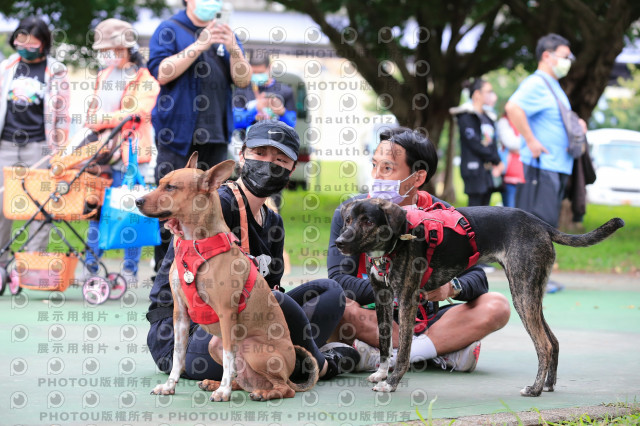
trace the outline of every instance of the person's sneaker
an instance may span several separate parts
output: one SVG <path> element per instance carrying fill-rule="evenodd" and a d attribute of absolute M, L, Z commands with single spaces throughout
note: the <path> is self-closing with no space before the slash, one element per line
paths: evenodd
<path fill-rule="evenodd" d="M 356 365 L 355 370 L 357 372 L 367 372 L 376 371 L 379 365 L 380 359 L 380 353 L 379 349 L 369 345 L 362 341 L 355 339 L 353 345 L 353 347 L 359 352 L 360 359 L 359 363 Z"/>
<path fill-rule="evenodd" d="M 324 356 L 328 363 L 328 368 L 326 373 L 321 379 L 326 380 L 340 374 L 353 372 L 356 366 L 360 361 L 360 355 L 356 349 L 346 344 L 338 342 L 333 342 L 325 345 L 318 349 Z"/>
<path fill-rule="evenodd" d="M 481 341 L 476 341 L 465 348 L 460 350 L 434 358 L 432 361 L 443 369 L 450 369 L 451 371 L 472 372 L 475 370 L 478 361 L 481 345 Z"/>
<path fill-rule="evenodd" d="M 122 268 L 120 274 L 126 281 L 128 286 L 134 287 L 136 286 L 138 281 L 137 278 L 137 274 L 134 272 L 128 269 Z"/>

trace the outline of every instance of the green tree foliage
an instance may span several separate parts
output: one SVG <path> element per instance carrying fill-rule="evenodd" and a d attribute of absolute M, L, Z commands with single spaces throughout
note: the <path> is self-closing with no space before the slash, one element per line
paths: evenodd
<path fill-rule="evenodd" d="M 51 25 L 54 37 L 54 44 L 59 45 L 65 43 L 77 46 L 89 46 L 93 41 L 92 29 L 102 20 L 110 17 L 126 20 L 130 22 L 136 21 L 140 8 L 150 8 L 154 13 L 158 13 L 166 7 L 164 0 L 25 0 L 3 0 L 0 4 L 0 13 L 5 16 L 20 19 L 29 16 L 39 16 L 48 21 Z"/>
<path fill-rule="evenodd" d="M 640 69 L 630 65 L 631 79 L 618 78 L 618 86 L 607 96 L 602 98 L 594 112 L 593 116 L 589 124 L 591 128 L 621 128 L 640 131 L 640 95 Z"/>
<path fill-rule="evenodd" d="M 558 33 L 570 40 L 577 59 L 563 83 L 573 107 L 583 118 L 588 119 L 606 85 L 615 58 L 622 50 L 625 35 L 631 35 L 630 25 L 640 17 L 640 2 L 636 0 L 432 0 L 277 0 L 286 7 L 307 14 L 319 25 L 342 57 L 349 59 L 380 97 L 390 101 L 388 109 L 395 114 L 401 124 L 426 129 L 434 143 L 439 144 L 442 131 L 449 118 L 448 108 L 459 104 L 461 90 L 466 81 L 502 67 L 512 68 L 519 63 L 524 63 L 528 71 L 535 69 L 536 63 L 533 53 L 537 39 L 550 32 Z M 477 41 L 469 52 L 462 48 L 469 39 Z M 450 166 L 451 158 L 447 158 L 447 170 Z"/>

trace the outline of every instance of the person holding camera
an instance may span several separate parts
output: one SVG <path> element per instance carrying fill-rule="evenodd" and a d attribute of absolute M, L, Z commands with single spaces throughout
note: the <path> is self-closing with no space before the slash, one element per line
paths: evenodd
<path fill-rule="evenodd" d="M 251 69 L 245 57 L 242 45 L 227 23 L 218 22 L 223 5 L 221 0 L 182 0 L 186 8 L 160 24 L 150 39 L 150 55 L 148 63 L 149 70 L 161 85 L 158 101 L 152 113 L 152 122 L 155 130 L 158 153 L 155 175 L 156 183 L 169 172 L 183 167 L 194 150 L 199 152 L 199 167 L 205 170 L 226 159 L 228 146 L 233 128 L 232 97 L 231 83 L 240 88 L 249 85 L 251 77 Z M 163 231 L 163 245 L 155 247 L 156 271 L 166 252 L 169 235 Z"/>

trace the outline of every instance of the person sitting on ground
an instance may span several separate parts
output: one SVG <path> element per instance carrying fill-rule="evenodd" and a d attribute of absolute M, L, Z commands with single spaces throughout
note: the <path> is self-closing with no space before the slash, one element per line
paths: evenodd
<path fill-rule="evenodd" d="M 225 222 L 240 241 L 248 241 L 250 254 L 255 257 L 260 271 L 272 289 L 282 309 L 290 331 L 292 342 L 307 349 L 318 362 L 321 379 L 328 379 L 345 372 L 351 372 L 360 359 L 358 352 L 348 344 L 333 345 L 329 348 L 322 348 L 342 317 L 345 305 L 345 297 L 342 288 L 332 279 L 319 279 L 301 285 L 285 293 L 280 285 L 283 274 L 283 260 L 284 230 L 282 217 L 264 205 L 269 196 L 283 189 L 296 164 L 299 147 L 299 138 L 294 129 L 281 122 L 263 121 L 249 128 L 245 142 L 240 153 L 241 174 L 237 182 L 223 185 L 218 191 Z M 148 346 L 154 360 L 161 371 L 170 373 L 174 346 L 173 323 L 173 304 L 168 275 L 174 256 L 174 244 L 170 244 L 150 294 L 151 303 L 147 317 L 151 324 L 147 339 Z M 192 322 L 186 357 L 186 370 L 182 376 L 194 380 L 221 380 L 223 368 L 213 360 L 207 348 L 212 336 Z"/>
<path fill-rule="evenodd" d="M 504 326 L 510 317 L 510 306 L 506 297 L 499 293 L 489 292 L 486 274 L 480 267 L 474 266 L 450 282 L 426 294 L 428 300 L 423 302 L 427 318 L 418 312 L 417 317 L 429 322 L 420 321 L 411 346 L 410 359 L 412 363 L 429 360 L 452 370 L 473 372 L 478 361 L 482 338 Z M 371 198 L 386 198 L 402 206 L 428 207 L 437 202 L 449 205 L 419 188 L 431 180 L 436 171 L 438 160 L 436 150 L 430 141 L 420 133 L 401 127 L 381 132 L 379 144 L 373 156 L 372 182 L 369 194 Z M 368 196 L 360 195 L 346 201 L 336 209 L 332 221 L 327 264 L 329 277 L 337 281 L 343 288 L 348 299 L 343 319 L 331 340 L 352 343 L 360 352 L 361 360 L 355 371 L 373 371 L 379 363 L 378 328 L 375 311 L 360 306 L 375 303 L 374 292 L 365 270 L 364 256 L 344 256 L 334 244 L 344 226 L 340 210 L 345 203 Z M 456 303 L 440 306 L 434 317 L 435 303 L 450 299 L 467 303 Z M 398 324 L 393 322 L 393 344 L 396 349 L 398 342 Z"/>

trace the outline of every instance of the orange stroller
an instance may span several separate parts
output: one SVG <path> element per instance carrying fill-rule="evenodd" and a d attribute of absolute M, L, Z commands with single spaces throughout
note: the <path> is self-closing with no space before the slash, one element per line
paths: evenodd
<path fill-rule="evenodd" d="M 140 121 L 139 116 L 131 115 L 112 130 L 104 141 L 96 141 L 74 149 L 72 153 L 62 156 L 58 155 L 52 156 L 50 169 L 31 169 L 23 167 L 5 167 L 3 171 L 5 179 L 3 214 L 10 219 L 27 221 L 0 250 L 0 256 L 11 250 L 11 245 L 22 236 L 29 225 L 35 221 L 43 221 L 35 231 L 34 236 L 49 222 L 60 241 L 67 246 L 67 253 L 43 253 L 22 251 L 34 235 L 22 243 L 17 251 L 11 251 L 12 256 L 5 268 L 0 268 L 0 296 L 4 293 L 6 286 L 14 296 L 24 288 L 33 290 L 64 291 L 72 284 L 79 284 L 74 278 L 76 266 L 79 259 L 84 265 L 84 254 L 91 249 L 79 233 L 75 230 L 70 221 L 86 220 L 96 216 L 103 201 L 105 189 L 110 186 L 111 180 L 88 173 L 89 169 L 111 157 L 120 144 L 113 144 L 113 138 L 118 135 L 125 125 L 131 126 Z M 86 279 L 82 285 L 82 295 L 88 303 L 96 305 L 111 299 L 119 299 L 126 292 L 127 283 L 124 277 L 117 273 L 109 273 L 104 263 L 99 262 L 100 268 L 98 273 Z M 62 223 L 82 242 L 83 247 L 79 252 L 66 238 L 64 229 L 59 228 Z"/>

